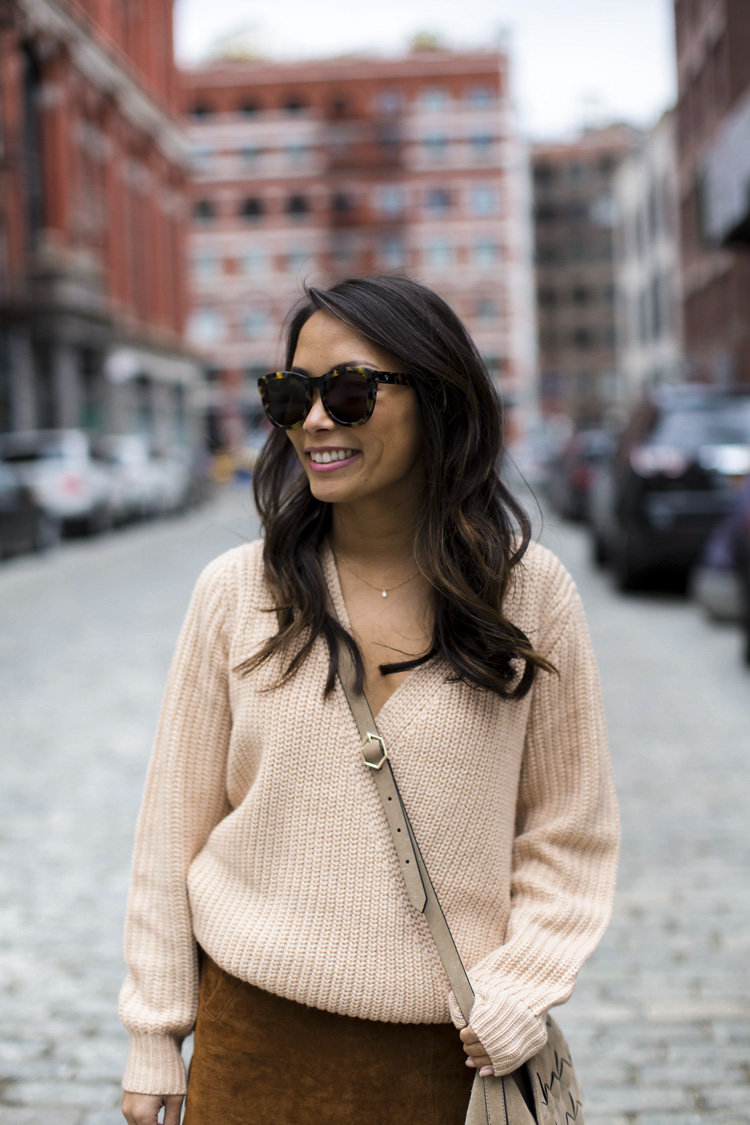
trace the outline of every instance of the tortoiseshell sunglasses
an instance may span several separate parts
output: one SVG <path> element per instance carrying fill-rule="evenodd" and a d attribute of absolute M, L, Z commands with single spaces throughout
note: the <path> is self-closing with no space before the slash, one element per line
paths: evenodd
<path fill-rule="evenodd" d="M 313 391 L 319 389 L 323 406 L 334 422 L 343 426 L 354 427 L 365 423 L 372 415 L 376 402 L 378 383 L 412 385 L 409 375 L 378 371 L 368 367 L 347 365 L 333 368 L 321 376 L 315 377 L 287 371 L 274 372 L 258 377 L 258 386 L 265 413 L 274 426 L 291 430 L 302 426 L 313 405 Z"/>

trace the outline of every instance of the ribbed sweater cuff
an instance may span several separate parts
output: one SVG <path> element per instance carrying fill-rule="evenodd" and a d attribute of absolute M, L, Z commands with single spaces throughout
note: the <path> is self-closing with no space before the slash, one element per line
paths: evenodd
<path fill-rule="evenodd" d="M 479 988 L 474 984 L 476 996 L 471 1012 L 471 1025 L 492 1063 L 495 1077 L 510 1073 L 531 1057 L 544 1045 L 547 1035 L 545 1018 L 535 1016 L 524 1003 L 501 989 L 492 989 L 486 986 Z M 451 991 L 449 997 L 450 1013 L 455 1026 L 460 1029 L 467 1025 Z"/>
<path fill-rule="evenodd" d="M 185 1067 L 180 1054 L 180 1043 L 175 1037 L 130 1032 L 130 1046 L 127 1066 L 123 1080 L 123 1088 L 128 1092 L 147 1094 L 184 1094 L 187 1086 Z"/>

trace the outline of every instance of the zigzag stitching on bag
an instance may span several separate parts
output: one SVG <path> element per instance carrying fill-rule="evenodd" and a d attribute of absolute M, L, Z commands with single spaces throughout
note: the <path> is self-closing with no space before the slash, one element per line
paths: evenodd
<path fill-rule="evenodd" d="M 572 1073 L 573 1069 L 572 1061 L 569 1058 L 561 1057 L 555 1051 L 555 1066 L 553 1069 L 549 1084 L 545 1083 L 537 1070 L 537 1076 L 545 1103 L 549 1105 L 549 1095 L 556 1080 L 562 1087 L 562 1079 L 565 1065 L 567 1065 Z"/>
<path fill-rule="evenodd" d="M 558 1056 L 555 1051 L 555 1066 L 549 1084 L 545 1083 L 537 1070 L 536 1075 L 541 1091 L 541 1096 L 545 1107 L 552 1109 L 554 1125 L 557 1121 L 556 1108 L 564 1109 L 560 1104 L 565 1095 L 570 1100 L 571 1112 L 564 1108 L 565 1116 L 565 1122 L 560 1125 L 569 1125 L 578 1120 L 579 1111 L 583 1108 L 582 1103 L 573 1097 L 572 1092 L 562 1090 L 562 1078 L 565 1065 L 573 1069 L 571 1060 L 567 1058 Z M 555 1080 L 561 1088 L 557 1094 L 553 1090 Z"/>

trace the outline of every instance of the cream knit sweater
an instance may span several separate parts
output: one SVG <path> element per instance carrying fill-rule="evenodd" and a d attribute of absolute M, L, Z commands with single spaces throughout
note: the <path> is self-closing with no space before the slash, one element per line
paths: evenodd
<path fill-rule="evenodd" d="M 375 787 L 359 752 L 357 731 L 340 685 L 323 701 L 328 649 L 321 640 L 291 684 L 270 692 L 279 664 L 245 676 L 231 670 L 276 631 L 258 541 L 229 551 L 207 566 L 198 580 L 172 662 L 137 830 L 125 938 L 128 971 L 119 1008 L 132 1041 L 124 1088 L 143 1093 L 180 1093 L 186 1086 L 179 1045 L 195 1024 L 198 995 L 196 940 L 225 971 L 278 995 L 326 1010 L 362 1018 L 405 1023 L 461 1021 L 427 925 L 407 898 Z M 412 671 L 376 716 L 428 869 L 477 994 L 471 1022 L 499 1074 L 510 1072 L 545 1042 L 544 1012 L 570 996 L 579 967 L 599 940 L 609 918 L 615 878 L 618 824 L 596 668 L 578 593 L 568 573 L 548 550 L 532 544 L 515 573 L 506 613 L 555 664 L 560 676 L 540 672 L 529 696 L 514 702 L 445 679 L 447 668 L 438 657 Z M 343 624 L 348 620 L 332 555 L 327 549 L 323 567 Z"/>

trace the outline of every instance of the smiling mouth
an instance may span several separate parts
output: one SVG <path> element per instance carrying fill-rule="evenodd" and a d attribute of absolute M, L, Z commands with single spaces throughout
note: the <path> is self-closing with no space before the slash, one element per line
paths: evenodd
<path fill-rule="evenodd" d="M 351 459 L 356 454 L 357 450 L 345 449 L 340 449 L 321 452 L 309 451 L 309 457 L 314 464 L 328 464 Z"/>

